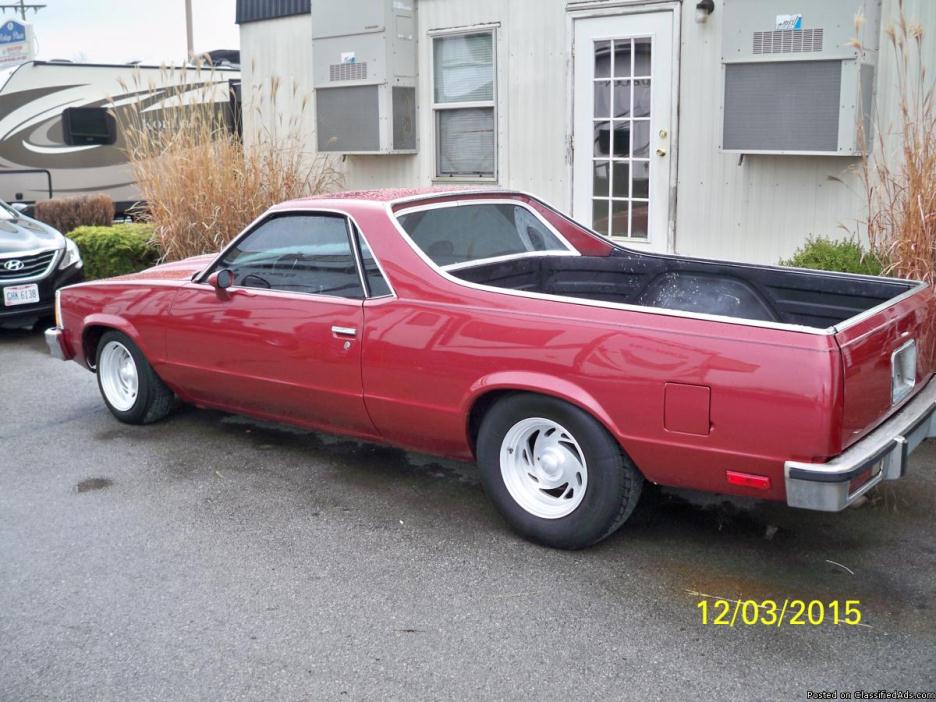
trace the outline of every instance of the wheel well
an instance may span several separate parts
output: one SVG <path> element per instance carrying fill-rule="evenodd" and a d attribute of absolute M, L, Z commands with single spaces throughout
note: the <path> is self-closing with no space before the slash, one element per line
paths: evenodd
<path fill-rule="evenodd" d="M 82 347 L 88 368 L 94 369 L 96 362 L 96 350 L 101 338 L 105 332 L 116 330 L 112 327 L 97 325 L 92 325 L 85 328 L 82 333 Z"/>
<path fill-rule="evenodd" d="M 471 454 L 476 454 L 476 444 L 482 421 L 488 410 L 502 398 L 516 393 L 525 391 L 505 389 L 499 390 L 492 390 L 476 398 L 470 410 L 468 420 L 468 430 Z"/>
<path fill-rule="evenodd" d="M 475 456 L 478 434 L 485 415 L 496 403 L 505 397 L 516 394 L 525 394 L 538 395 L 563 401 L 577 407 L 591 416 L 613 437 L 615 436 L 608 425 L 587 408 L 553 394 L 526 389 L 499 389 L 490 391 L 476 398 L 470 410 L 468 420 L 468 432 L 471 452 Z M 615 440 L 626 455 L 628 454 L 616 437 Z"/>

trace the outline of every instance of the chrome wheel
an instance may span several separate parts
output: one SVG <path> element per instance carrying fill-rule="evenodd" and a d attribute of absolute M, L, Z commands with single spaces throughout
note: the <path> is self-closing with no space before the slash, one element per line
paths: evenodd
<path fill-rule="evenodd" d="M 500 453 L 501 474 L 507 490 L 519 506 L 532 515 L 546 519 L 559 519 L 572 513 L 581 503 L 587 488 L 587 467 L 584 455 L 576 439 L 561 425 L 549 419 L 536 417 L 521 420 L 512 426 L 502 441 Z"/>
<path fill-rule="evenodd" d="M 107 400 L 113 408 L 119 411 L 128 411 L 134 406 L 139 390 L 139 379 L 137 366 L 129 350 L 121 343 L 117 341 L 109 341 L 100 353 L 97 370 L 99 375 L 102 389 Z"/>

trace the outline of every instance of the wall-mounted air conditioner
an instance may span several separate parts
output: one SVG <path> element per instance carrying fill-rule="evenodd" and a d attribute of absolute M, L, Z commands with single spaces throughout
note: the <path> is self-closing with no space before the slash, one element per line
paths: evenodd
<path fill-rule="evenodd" d="M 318 151 L 353 154 L 415 153 L 417 149 L 416 116 L 416 0 L 311 0 L 316 127 Z"/>
<path fill-rule="evenodd" d="M 723 0 L 722 51 L 724 86 L 722 105 L 722 151 L 749 154 L 832 155 L 861 156 L 871 135 L 872 104 L 882 0 Z M 855 16 L 860 10 L 866 19 L 860 36 L 864 51 L 855 48 Z"/>

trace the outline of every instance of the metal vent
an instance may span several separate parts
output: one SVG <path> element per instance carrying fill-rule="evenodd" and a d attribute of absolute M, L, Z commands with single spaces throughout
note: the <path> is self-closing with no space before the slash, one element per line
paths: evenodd
<path fill-rule="evenodd" d="M 329 68 L 329 81 L 344 81 L 363 80 L 367 78 L 367 62 L 361 62 L 359 63 L 347 63 L 331 64 Z"/>
<path fill-rule="evenodd" d="M 778 30 L 753 33 L 753 54 L 779 54 L 809 52 L 821 52 L 823 47 L 823 29 Z"/>
<path fill-rule="evenodd" d="M 725 82 L 723 147 L 727 150 L 742 152 L 771 151 L 838 153 L 842 62 L 834 60 L 787 60 L 726 64 Z"/>

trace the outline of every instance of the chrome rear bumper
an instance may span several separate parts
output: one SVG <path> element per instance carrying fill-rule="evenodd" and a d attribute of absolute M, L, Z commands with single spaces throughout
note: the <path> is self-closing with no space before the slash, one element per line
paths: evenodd
<path fill-rule="evenodd" d="M 936 436 L 936 378 L 931 378 L 910 402 L 870 434 L 827 463 L 809 463 L 790 461 L 785 462 L 785 479 L 788 506 L 824 511 L 840 511 L 884 480 L 895 480 L 904 476 L 910 455 L 924 439 Z"/>

